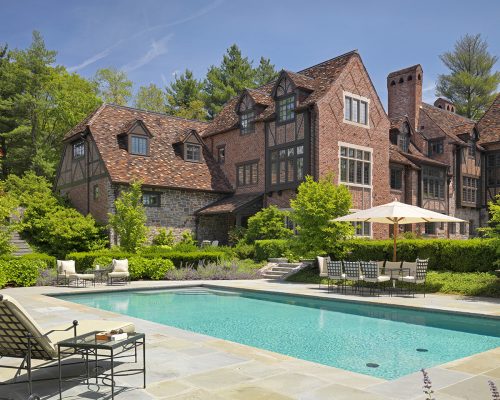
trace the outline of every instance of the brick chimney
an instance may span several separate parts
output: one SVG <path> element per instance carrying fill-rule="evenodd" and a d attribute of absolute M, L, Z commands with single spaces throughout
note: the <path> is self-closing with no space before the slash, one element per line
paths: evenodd
<path fill-rule="evenodd" d="M 452 112 L 455 112 L 455 107 L 453 103 L 446 99 L 442 98 L 438 98 L 434 103 L 434 107 L 435 106 L 444 110 Z"/>
<path fill-rule="evenodd" d="M 422 102 L 422 89 L 423 71 L 421 65 L 419 64 L 410 67 L 390 73 L 387 78 L 388 98 L 388 114 L 389 118 L 394 118 L 407 115 L 414 129 L 418 129 L 419 108 Z"/>

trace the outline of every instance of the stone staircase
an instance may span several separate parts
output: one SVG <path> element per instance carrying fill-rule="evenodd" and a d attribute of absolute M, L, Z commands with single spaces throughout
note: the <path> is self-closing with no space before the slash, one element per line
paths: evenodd
<path fill-rule="evenodd" d="M 261 269 L 261 276 L 263 279 L 282 280 L 286 278 L 286 277 L 295 273 L 306 266 L 308 264 L 302 263 L 289 263 L 287 259 L 277 258 L 279 259 L 269 259 L 268 263 L 265 267 Z"/>
<path fill-rule="evenodd" d="M 18 232 L 13 232 L 10 243 L 11 242 L 15 247 L 15 249 L 12 254 L 16 256 L 18 256 L 31 253 L 33 252 L 32 250 L 26 241 L 21 238 Z"/>

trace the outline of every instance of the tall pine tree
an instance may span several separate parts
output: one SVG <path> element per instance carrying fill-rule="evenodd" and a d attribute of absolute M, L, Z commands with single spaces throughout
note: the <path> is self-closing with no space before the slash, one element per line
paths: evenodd
<path fill-rule="evenodd" d="M 187 69 L 179 76 L 175 76 L 174 81 L 166 88 L 167 106 L 167 111 L 169 114 L 185 118 L 203 120 L 207 118 L 207 115 L 202 98 L 202 92 L 203 84 L 194 77 L 192 71 Z"/>
<path fill-rule="evenodd" d="M 481 117 L 493 101 L 500 82 L 500 73 L 492 70 L 497 60 L 497 56 L 492 56 L 488 51 L 488 44 L 481 38 L 480 34 L 472 35 L 467 34 L 456 42 L 453 51 L 442 54 L 440 58 L 449 70 L 450 74 L 439 75 L 437 86 L 436 95 L 445 97 L 453 102 L 458 114 L 477 120 Z"/>
<path fill-rule="evenodd" d="M 254 69 L 255 74 L 254 79 L 255 88 L 266 84 L 276 79 L 278 75 L 278 73 L 275 68 L 275 66 L 271 63 L 269 58 L 261 57 L 258 67 Z"/>
<path fill-rule="evenodd" d="M 227 51 L 223 58 L 220 66 L 211 66 L 208 70 L 204 85 L 204 94 L 205 106 L 210 118 L 213 118 L 222 108 L 225 103 L 232 97 L 240 93 L 246 88 L 250 88 L 255 87 L 254 79 L 255 73 L 251 62 L 247 57 L 243 57 L 240 50 L 236 44 L 233 44 Z"/>

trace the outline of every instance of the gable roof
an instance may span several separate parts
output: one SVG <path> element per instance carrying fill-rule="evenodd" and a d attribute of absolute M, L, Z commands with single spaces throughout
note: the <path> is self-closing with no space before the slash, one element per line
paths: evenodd
<path fill-rule="evenodd" d="M 500 141 L 500 93 L 499 93 L 489 108 L 476 125 L 479 132 L 479 143 L 482 144 L 491 143 Z"/>
<path fill-rule="evenodd" d="M 297 109 L 302 109 L 311 105 L 318 101 L 327 91 L 340 75 L 352 57 L 359 56 L 357 50 L 352 51 L 297 72 L 283 71 L 292 81 L 298 87 L 306 89 L 312 93 L 304 99 L 297 105 Z M 203 138 L 209 136 L 237 128 L 239 121 L 235 108 L 240 96 L 236 96 L 229 100 L 211 123 L 209 127 L 202 133 Z M 255 89 L 262 95 L 266 96 L 268 106 L 262 111 L 260 115 L 256 115 L 256 121 L 262 121 L 273 117 L 275 112 L 275 101 L 271 96 L 277 80 Z"/>
<path fill-rule="evenodd" d="M 174 117 L 163 114 L 110 104 L 104 104 L 97 110 L 74 128 L 66 136 L 66 141 L 70 141 L 75 135 L 88 130 L 93 138 L 105 164 L 112 181 L 119 183 L 129 183 L 137 179 L 141 180 L 144 185 L 181 189 L 221 192 L 232 192 L 229 183 L 208 149 L 203 146 L 203 162 L 190 162 L 184 160 L 178 148 L 174 144 L 182 137 L 191 134 L 193 130 L 200 131 L 206 128 L 207 124 L 203 122 Z M 149 156 L 140 156 L 131 154 L 126 150 L 119 147 L 118 136 L 126 132 L 137 120 L 141 120 L 152 136 L 150 140 Z"/>
<path fill-rule="evenodd" d="M 459 135 L 472 132 L 475 126 L 475 121 L 459 115 L 453 112 L 448 111 L 423 102 L 419 111 L 426 114 L 445 134 L 456 142 L 464 144 L 466 143 L 457 136 Z"/>

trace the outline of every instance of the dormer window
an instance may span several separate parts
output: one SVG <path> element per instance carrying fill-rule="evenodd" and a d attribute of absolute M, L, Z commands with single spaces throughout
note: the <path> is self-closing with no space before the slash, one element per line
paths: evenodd
<path fill-rule="evenodd" d="M 240 122 L 241 132 L 242 134 L 246 134 L 254 132 L 255 126 L 254 120 L 255 118 L 255 114 L 253 110 L 252 110 L 244 112 L 240 116 Z"/>
<path fill-rule="evenodd" d="M 201 145 L 197 144 L 187 143 L 185 145 L 185 160 L 187 161 L 196 162 L 200 162 L 201 160 Z"/>
<path fill-rule="evenodd" d="M 137 155 L 148 155 L 148 138 L 144 136 L 141 136 L 131 135 L 131 146 L 130 150 L 132 154 Z"/>
<path fill-rule="evenodd" d="M 295 96 L 291 95 L 277 100 L 277 110 L 278 122 L 285 122 L 290 121 L 295 119 Z"/>

